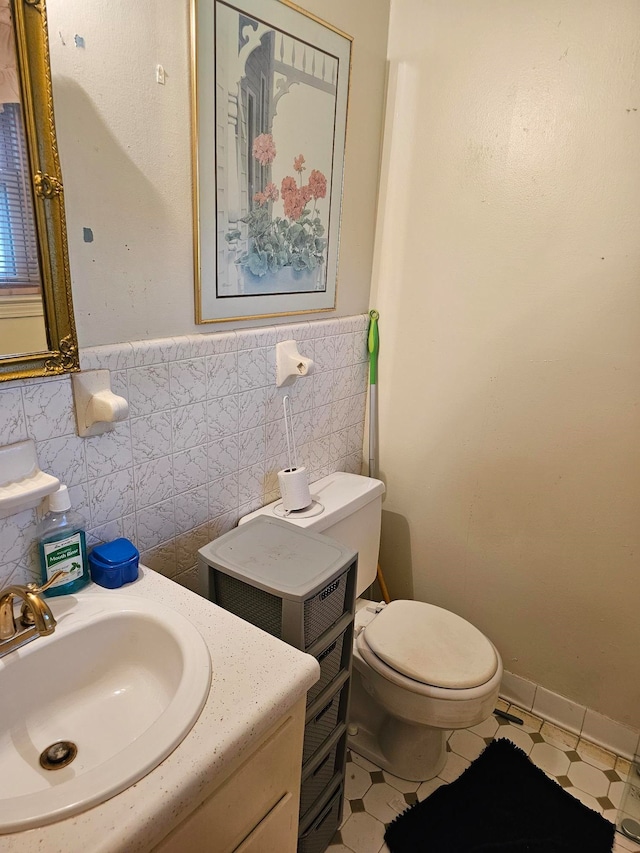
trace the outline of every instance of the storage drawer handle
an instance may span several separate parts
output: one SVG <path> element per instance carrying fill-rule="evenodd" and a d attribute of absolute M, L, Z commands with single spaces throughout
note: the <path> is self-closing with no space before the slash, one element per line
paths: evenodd
<path fill-rule="evenodd" d="M 333 698 L 318 714 L 315 718 L 314 722 L 317 724 L 326 713 L 330 710 L 332 705 L 335 700 Z"/>
<path fill-rule="evenodd" d="M 320 600 L 324 600 L 334 592 L 337 590 L 340 584 L 340 578 L 327 586 L 320 594 Z"/>
<path fill-rule="evenodd" d="M 319 822 L 315 825 L 315 830 L 319 830 L 320 828 L 329 816 L 330 816 L 333 809 L 333 805 L 332 805 Z"/>
<path fill-rule="evenodd" d="M 329 647 L 319 654 L 318 659 L 319 664 L 329 655 L 334 651 L 337 645 L 337 639 Z"/>
<path fill-rule="evenodd" d="M 314 777 L 318 775 L 325 766 L 331 757 L 331 754 L 328 754 L 313 772 L 312 775 Z"/>

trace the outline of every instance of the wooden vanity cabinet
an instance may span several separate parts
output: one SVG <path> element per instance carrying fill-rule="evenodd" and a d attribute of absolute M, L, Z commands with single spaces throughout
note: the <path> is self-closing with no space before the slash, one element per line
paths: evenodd
<path fill-rule="evenodd" d="M 184 853 L 191 850 L 206 853 L 294 853 L 297 845 L 300 786 L 300 770 L 305 717 L 305 701 L 304 696 L 291 710 L 289 714 L 270 729 L 252 753 L 236 765 L 207 793 L 205 799 L 153 849 L 153 853 Z"/>

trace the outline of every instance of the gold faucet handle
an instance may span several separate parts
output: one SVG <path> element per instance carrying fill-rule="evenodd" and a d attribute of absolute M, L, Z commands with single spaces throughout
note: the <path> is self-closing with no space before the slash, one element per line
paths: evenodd
<path fill-rule="evenodd" d="M 28 583 L 26 587 L 28 591 L 36 595 L 39 595 L 50 587 L 61 577 L 69 573 L 59 570 L 58 570 L 43 584 L 39 586 L 34 583 Z"/>
<path fill-rule="evenodd" d="M 69 573 L 58 570 L 43 584 L 39 586 L 34 583 L 27 583 L 26 588 L 30 594 L 38 596 L 57 581 L 61 577 Z M 26 628 L 33 627 L 36 623 L 36 616 L 32 606 L 25 600 L 22 605 L 20 616 L 20 624 Z M 40 609 L 46 608 L 44 619 L 48 622 L 52 621 L 55 628 L 56 621 L 45 604 L 41 601 Z"/>
<path fill-rule="evenodd" d="M 14 636 L 16 632 L 16 627 L 13 609 L 13 596 L 10 595 L 5 598 L 0 605 L 0 640 L 5 640 Z"/>

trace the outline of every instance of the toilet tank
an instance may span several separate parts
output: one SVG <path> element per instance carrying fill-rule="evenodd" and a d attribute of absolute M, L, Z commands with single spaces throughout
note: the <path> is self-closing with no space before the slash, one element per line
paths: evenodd
<path fill-rule="evenodd" d="M 341 472 L 336 472 L 310 485 L 310 491 L 314 502 L 309 509 L 284 515 L 281 500 L 276 501 L 240 519 L 240 524 L 252 518 L 265 514 L 280 518 L 302 527 L 328 536 L 358 552 L 357 595 L 361 595 L 373 582 L 376 577 L 380 537 L 382 496 L 386 488 L 381 481 L 363 476 Z"/>

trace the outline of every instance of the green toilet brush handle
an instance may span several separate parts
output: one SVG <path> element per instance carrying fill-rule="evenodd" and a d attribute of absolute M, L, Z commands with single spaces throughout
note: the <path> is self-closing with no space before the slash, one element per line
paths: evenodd
<path fill-rule="evenodd" d="M 369 359 L 369 382 L 370 386 L 369 407 L 369 477 L 375 477 L 377 473 L 376 469 L 377 447 L 377 378 L 379 343 L 379 336 L 378 325 L 379 313 L 375 310 L 370 310 L 369 315 L 368 345 Z"/>

